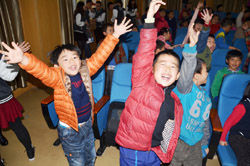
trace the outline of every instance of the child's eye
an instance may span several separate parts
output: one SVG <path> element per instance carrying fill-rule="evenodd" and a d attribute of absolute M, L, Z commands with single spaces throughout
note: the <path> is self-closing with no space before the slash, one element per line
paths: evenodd
<path fill-rule="evenodd" d="M 68 61 L 68 59 L 64 59 L 64 61 Z"/>

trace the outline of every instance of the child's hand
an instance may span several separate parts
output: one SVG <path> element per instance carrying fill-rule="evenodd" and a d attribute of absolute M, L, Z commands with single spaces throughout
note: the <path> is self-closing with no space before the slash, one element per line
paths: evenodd
<path fill-rule="evenodd" d="M 114 30 L 113 37 L 114 35 L 117 39 L 118 38 L 122 35 L 126 33 L 131 31 L 132 29 L 130 28 L 134 25 L 132 24 L 130 24 L 130 20 L 129 19 L 126 23 L 125 20 L 126 22 L 126 16 L 121 23 L 122 24 L 117 25 L 117 20 L 115 20 L 114 26 Z"/>
<path fill-rule="evenodd" d="M 148 12 L 147 13 L 147 18 L 153 18 L 155 14 L 159 9 L 161 5 L 165 5 L 167 3 L 163 2 L 161 1 L 163 0 L 152 0 L 150 3 Z"/>
<path fill-rule="evenodd" d="M 209 148 L 206 148 L 205 151 L 207 155 L 209 152 Z"/>
<path fill-rule="evenodd" d="M 17 45 L 23 52 L 24 53 L 29 51 L 31 46 L 30 46 L 29 42 L 24 41 L 20 44 L 17 43 Z"/>
<path fill-rule="evenodd" d="M 189 46 L 191 47 L 195 46 L 195 45 L 197 42 L 199 37 L 200 31 L 198 31 L 196 32 L 193 27 L 194 27 L 194 24 L 190 26 L 188 30 L 188 33 L 190 42 Z"/>
<path fill-rule="evenodd" d="M 222 146 L 227 146 L 228 145 L 227 141 L 221 141 L 218 143 Z"/>
<path fill-rule="evenodd" d="M 13 49 L 8 46 L 8 45 L 3 42 L 2 43 L 3 46 L 7 51 L 0 50 L 0 53 L 4 55 L 5 55 L 4 58 L 4 60 L 8 61 L 6 62 L 11 64 L 18 63 L 19 63 L 23 61 L 24 57 L 22 49 L 17 46 L 14 42 L 11 43 L 14 48 Z"/>
<path fill-rule="evenodd" d="M 204 9 L 201 14 L 202 18 L 207 26 L 208 25 L 209 25 L 210 22 L 213 16 L 213 14 L 210 15 L 208 9 Z"/>

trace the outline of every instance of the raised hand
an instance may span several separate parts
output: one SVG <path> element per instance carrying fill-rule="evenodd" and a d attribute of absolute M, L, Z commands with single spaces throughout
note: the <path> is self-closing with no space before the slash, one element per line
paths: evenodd
<path fill-rule="evenodd" d="M 203 2 L 201 1 L 199 1 L 197 5 L 197 9 L 201 9 L 203 6 Z"/>
<path fill-rule="evenodd" d="M 7 51 L 0 50 L 0 53 L 4 55 L 4 58 L 3 59 L 9 63 L 11 64 L 18 63 L 22 62 L 24 58 L 24 55 L 22 49 L 17 46 L 18 45 L 13 42 L 11 43 L 13 47 L 13 49 L 3 42 L 2 43 L 3 46 Z"/>
<path fill-rule="evenodd" d="M 197 42 L 199 37 L 200 31 L 195 31 L 193 27 L 194 27 L 194 24 L 192 24 L 188 30 L 189 39 L 190 41 L 190 45 L 189 43 L 190 47 L 196 46 L 195 45 Z"/>
<path fill-rule="evenodd" d="M 21 49 L 24 53 L 29 51 L 31 46 L 30 46 L 29 42 L 24 41 L 20 44 L 17 44 L 18 47 L 21 48 Z"/>
<path fill-rule="evenodd" d="M 227 146 L 228 145 L 227 141 L 221 141 L 218 143 L 222 146 Z"/>
<path fill-rule="evenodd" d="M 206 25 L 210 25 L 209 24 L 213 16 L 213 14 L 210 15 L 208 9 L 204 9 L 201 14 L 202 17 L 201 17 L 204 21 Z"/>
<path fill-rule="evenodd" d="M 115 20 L 114 26 L 114 30 L 113 37 L 114 35 L 117 39 L 118 38 L 122 35 L 126 33 L 131 31 L 132 30 L 131 28 L 133 25 L 134 24 L 130 24 L 130 20 L 126 21 L 126 16 L 121 23 L 122 24 L 117 25 L 117 20 Z"/>
<path fill-rule="evenodd" d="M 159 9 L 161 5 L 165 5 L 166 3 L 161 0 L 152 0 L 150 3 L 148 12 L 147 13 L 147 18 L 153 18 L 156 13 Z"/>

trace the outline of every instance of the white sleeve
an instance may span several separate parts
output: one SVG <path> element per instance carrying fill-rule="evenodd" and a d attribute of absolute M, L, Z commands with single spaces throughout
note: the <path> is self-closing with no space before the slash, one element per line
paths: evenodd
<path fill-rule="evenodd" d="M 95 18 L 96 13 L 91 11 L 90 9 L 89 12 L 89 16 L 91 19 Z"/>
<path fill-rule="evenodd" d="M 81 14 L 79 12 L 76 16 L 76 25 L 77 25 L 81 27 L 85 25 L 85 22 L 81 21 Z"/>
<path fill-rule="evenodd" d="M 101 13 L 103 14 L 96 18 L 97 23 L 98 22 L 104 22 L 105 20 L 106 13 L 104 12 L 105 13 Z"/>
<path fill-rule="evenodd" d="M 15 79 L 17 75 L 19 70 L 19 66 L 16 64 L 8 64 L 4 62 L 2 58 L 1 57 L 0 64 L 0 78 L 6 81 L 10 81 L 9 82 L 14 80 Z"/>
<path fill-rule="evenodd" d="M 238 16 L 237 15 L 236 23 L 236 27 L 241 27 L 242 25 L 242 20 L 244 13 L 245 12 L 240 12 Z"/>
<path fill-rule="evenodd" d="M 115 9 L 113 9 L 113 15 L 111 19 L 111 20 L 113 23 L 118 16 L 118 11 Z"/>

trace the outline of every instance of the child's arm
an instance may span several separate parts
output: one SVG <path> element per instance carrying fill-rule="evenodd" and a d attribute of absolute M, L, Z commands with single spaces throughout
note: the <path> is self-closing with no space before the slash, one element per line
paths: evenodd
<path fill-rule="evenodd" d="M 152 0 L 150 4 L 146 19 L 145 20 L 144 28 L 141 30 L 140 35 L 140 40 L 137 53 L 133 56 L 132 77 L 132 86 L 143 86 L 145 82 L 150 81 L 147 79 L 150 74 L 152 74 L 153 68 L 153 61 L 155 53 L 156 44 L 157 36 L 157 30 L 154 26 L 155 19 L 154 18 L 155 13 L 157 12 L 161 5 L 165 5 L 165 3 L 160 0 Z"/>
<path fill-rule="evenodd" d="M 39 60 L 33 55 L 26 53 L 24 54 L 22 50 L 13 42 L 12 43 L 13 49 L 11 48 L 3 42 L 2 43 L 2 44 L 7 51 L 4 51 L 0 50 L 0 54 L 1 53 L 5 55 L 4 60 L 6 60 L 8 64 L 14 64 L 19 63 L 19 66 L 34 76 L 42 81 L 45 85 L 53 88 L 54 87 L 55 87 L 60 78 L 59 74 L 53 68 L 49 68 L 46 64 Z"/>
<path fill-rule="evenodd" d="M 18 74 L 19 70 L 19 66 L 16 64 L 8 64 L 3 60 L 4 56 L 0 54 L 0 78 L 1 78 L 6 81 L 10 81 L 9 82 L 14 80 Z M 30 44 L 27 42 L 23 41 L 22 43 L 17 46 L 23 51 L 21 52 L 26 52 L 30 50 Z"/>
<path fill-rule="evenodd" d="M 114 31 L 113 35 L 108 35 L 103 41 L 94 54 L 88 59 L 87 60 L 87 64 L 90 74 L 90 76 L 94 75 L 104 63 L 107 59 L 114 49 L 119 40 L 118 38 L 122 35 L 130 31 L 133 24 L 129 24 L 130 22 L 131 21 L 124 22 L 126 21 L 126 17 L 125 17 L 122 22 L 121 24 L 117 25 L 117 19 L 115 22 L 114 27 Z"/>
<path fill-rule="evenodd" d="M 192 27 L 197 17 L 201 7 L 203 6 L 203 3 L 202 2 L 198 2 L 198 4 L 193 15 L 188 28 L 189 30 L 191 27 L 191 25 Z M 185 45 L 187 42 L 189 37 L 188 34 L 187 34 L 184 39 L 182 45 Z"/>
<path fill-rule="evenodd" d="M 186 44 L 184 47 L 183 54 L 183 58 L 184 58 L 182 63 L 180 73 L 180 77 L 177 83 L 177 87 L 180 93 L 186 94 L 190 92 L 192 89 L 193 84 L 193 80 L 194 70 L 195 70 L 197 61 L 196 56 L 197 53 L 195 44 L 197 43 L 199 35 L 200 32 L 195 32 L 195 29 L 194 31 L 193 26 L 190 26 L 190 30 L 189 28 L 188 33 L 190 40 L 190 44 Z"/>
<path fill-rule="evenodd" d="M 210 128 L 210 120 L 209 118 L 205 121 L 205 125 L 203 129 L 203 137 L 201 141 L 202 149 L 205 150 L 205 151 L 207 155 L 209 151 L 208 147 L 209 143 L 209 138 L 211 137 Z"/>
<path fill-rule="evenodd" d="M 227 145 L 226 138 L 227 134 L 231 128 L 232 127 L 238 123 L 242 118 L 245 114 L 246 113 L 246 109 L 243 104 L 240 104 L 236 106 L 231 114 L 226 121 L 224 125 L 222 134 L 220 140 L 220 144 L 224 146 L 225 145 Z"/>
<path fill-rule="evenodd" d="M 199 36 L 199 39 L 197 45 L 197 52 L 198 54 L 203 52 L 207 46 L 207 42 L 210 31 L 209 24 L 213 16 L 213 14 L 210 15 L 208 10 L 206 9 L 204 9 L 201 14 L 202 16 L 202 18 L 204 21 L 205 22 L 204 27 Z"/>

